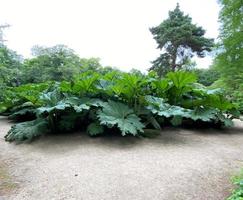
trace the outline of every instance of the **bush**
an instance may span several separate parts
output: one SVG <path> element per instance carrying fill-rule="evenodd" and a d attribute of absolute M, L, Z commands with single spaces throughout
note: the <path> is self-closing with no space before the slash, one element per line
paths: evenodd
<path fill-rule="evenodd" d="M 0 103 L 0 112 L 9 114 L 11 119 L 22 122 L 14 126 L 5 137 L 7 141 L 21 141 L 30 140 L 38 136 L 48 132 L 55 133 L 83 130 L 92 135 L 102 134 L 106 131 L 119 131 L 123 136 L 130 134 L 135 136 L 143 134 L 143 128 L 149 128 L 160 129 L 161 126 L 168 125 L 178 126 L 187 121 L 199 123 L 210 123 L 223 126 L 232 126 L 232 119 L 240 117 L 236 106 L 227 100 L 219 89 L 209 90 L 197 83 L 196 76 L 191 73 L 181 71 L 167 74 L 166 78 L 159 79 L 152 72 L 148 75 L 125 73 L 114 71 L 104 74 L 91 71 L 87 71 L 76 77 L 74 81 L 53 82 L 38 84 L 29 84 L 14 88 L 9 88 L 4 92 L 5 96 L 4 101 Z"/>
<path fill-rule="evenodd" d="M 224 79 L 219 79 L 208 88 L 212 89 L 219 88 L 223 88 L 224 90 L 224 92 L 228 99 L 238 105 L 239 110 L 242 114 L 243 112 L 243 83 L 237 80 L 238 82 L 238 83 L 234 85 L 236 86 L 232 86 L 232 84 L 228 84 Z"/>

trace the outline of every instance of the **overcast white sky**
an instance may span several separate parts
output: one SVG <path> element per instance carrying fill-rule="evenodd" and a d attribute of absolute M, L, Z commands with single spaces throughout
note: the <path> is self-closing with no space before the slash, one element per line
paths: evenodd
<path fill-rule="evenodd" d="M 33 45 L 37 45 L 49 46 L 57 44 L 64 44 L 75 50 L 81 57 L 99 57 L 103 65 L 115 66 L 124 70 L 128 70 L 132 68 L 136 68 L 145 71 L 150 65 L 150 61 L 154 60 L 159 54 L 149 28 L 160 24 L 168 16 L 168 11 L 174 9 L 178 1 L 182 10 L 193 18 L 193 22 L 207 29 L 206 36 L 210 37 L 217 38 L 218 34 L 218 17 L 219 7 L 216 0 L 20 0 L 0 0 L 1 9 L 0 14 L 0 24 L 7 23 L 12 26 L 5 32 L 5 37 L 8 41 L 6 44 L 10 47 L 26 57 L 30 57 L 30 50 Z M 200 67 L 207 67 L 210 63 L 210 58 L 197 60 Z"/>

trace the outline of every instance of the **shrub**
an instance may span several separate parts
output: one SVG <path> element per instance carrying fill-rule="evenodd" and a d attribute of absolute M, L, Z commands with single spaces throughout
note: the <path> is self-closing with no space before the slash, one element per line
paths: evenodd
<path fill-rule="evenodd" d="M 50 133 L 68 132 L 78 130 L 83 130 L 89 133 L 91 136 L 101 134 L 108 130 L 115 131 L 119 131 L 123 136 L 130 134 L 135 136 L 143 134 L 143 128 L 149 128 L 160 129 L 160 127 L 169 124 L 175 126 L 181 125 L 185 121 L 189 121 L 199 123 L 210 123 L 222 126 L 232 126 L 232 119 L 240 117 L 236 106 L 227 100 L 220 89 L 209 90 L 201 85 L 196 83 L 196 78 L 194 74 L 182 71 L 170 73 L 163 79 L 158 79 L 152 72 L 148 75 L 124 73 L 115 71 L 103 74 L 92 71 L 87 71 L 76 77 L 76 80 L 70 82 L 66 81 L 53 83 L 31 84 L 25 85 L 15 88 L 9 88 L 5 90 L 4 95 L 6 96 L 0 104 L 1 112 L 9 114 L 11 119 L 22 122 L 20 124 L 14 125 L 5 137 L 7 141 L 21 141 L 30 140 L 45 133 Z"/>
<path fill-rule="evenodd" d="M 227 200 L 243 200 L 243 169 L 239 175 L 234 177 L 232 181 L 233 183 L 236 187 L 232 192 L 230 197 L 227 198 Z"/>

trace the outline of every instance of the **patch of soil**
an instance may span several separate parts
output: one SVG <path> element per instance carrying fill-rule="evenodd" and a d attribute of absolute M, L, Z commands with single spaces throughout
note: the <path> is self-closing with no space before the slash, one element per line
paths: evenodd
<path fill-rule="evenodd" d="M 11 194 L 11 192 L 15 190 L 16 188 L 17 190 L 17 186 L 18 186 L 16 182 L 15 183 L 9 172 L 7 168 L 7 166 L 4 162 L 0 161 L 0 197 L 2 196 L 6 196 L 10 194 Z"/>
<path fill-rule="evenodd" d="M 147 199 L 158 200 L 222 200 L 228 197 L 233 187 L 229 178 L 243 167 L 243 122 L 235 121 L 235 127 L 228 129 L 207 129 L 163 128 L 160 133 L 152 133 L 158 137 L 150 138 L 123 137 L 114 135 L 92 138 L 80 132 L 72 134 L 47 135 L 29 144 L 18 144 L 5 142 L 4 137 L 12 125 L 6 118 L 0 118 L 0 199 L 13 200 L 110 200 L 143 200 Z"/>

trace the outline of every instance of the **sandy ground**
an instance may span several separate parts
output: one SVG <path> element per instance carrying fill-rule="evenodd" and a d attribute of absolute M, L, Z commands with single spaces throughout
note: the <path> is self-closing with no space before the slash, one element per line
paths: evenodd
<path fill-rule="evenodd" d="M 9 129 L 11 125 L 6 119 L 0 118 L 0 161 L 3 162 L 12 178 L 18 186 L 7 194 L 0 193 L 0 199 L 15 200 L 135 200 L 223 200 L 229 193 L 231 188 L 230 177 L 243 166 L 243 123 L 237 122 L 235 128 L 222 131 L 208 130 L 198 130 L 166 129 L 161 132 L 161 136 L 153 139 L 114 136 L 108 137 L 91 138 L 83 134 L 77 134 L 53 136 L 47 136 L 30 144 L 15 145 L 5 142 L 3 138 Z"/>

